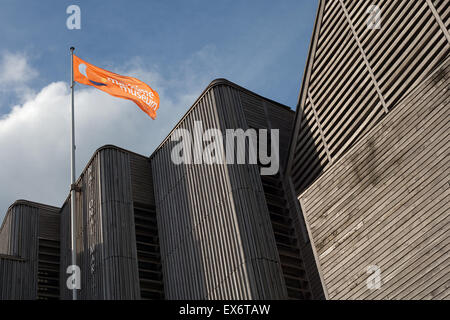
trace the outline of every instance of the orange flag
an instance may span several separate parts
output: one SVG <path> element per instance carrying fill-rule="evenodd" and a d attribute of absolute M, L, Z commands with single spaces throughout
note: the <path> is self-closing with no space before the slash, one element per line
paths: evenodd
<path fill-rule="evenodd" d="M 153 119 L 156 119 L 156 111 L 159 107 L 159 97 L 158 93 L 145 83 L 135 78 L 120 75 L 100 68 L 88 63 L 74 55 L 73 58 L 74 81 L 83 84 L 93 86 L 113 96 L 134 101 L 139 107 Z"/>

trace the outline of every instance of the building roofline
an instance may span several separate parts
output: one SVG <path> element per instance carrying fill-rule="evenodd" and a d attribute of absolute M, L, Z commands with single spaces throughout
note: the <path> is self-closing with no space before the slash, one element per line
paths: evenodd
<path fill-rule="evenodd" d="M 225 85 L 246 93 L 257 97 L 265 100 L 269 102 L 285 109 L 288 111 L 295 112 L 290 107 L 260 95 L 224 78 L 218 78 L 211 81 L 209 85 L 204 89 L 200 95 L 186 112 L 162 141 L 155 149 L 149 157 L 150 159 L 154 157 L 159 150 L 167 141 L 172 134 L 181 124 L 189 114 L 193 111 L 205 94 L 215 87 L 221 85 Z"/>
<path fill-rule="evenodd" d="M 26 205 L 34 207 L 51 211 L 59 211 L 59 207 L 54 206 L 36 202 L 28 200 L 22 199 L 18 199 L 8 207 L 7 211 L 8 211 L 14 207 L 20 205 Z"/>
<path fill-rule="evenodd" d="M 84 168 L 81 172 L 81 173 L 74 184 L 78 184 L 81 180 L 87 169 L 91 164 L 94 159 L 101 151 L 110 149 L 124 152 L 147 159 L 147 160 L 150 159 L 146 156 L 126 149 L 115 145 L 110 144 L 106 144 L 96 149 L 86 164 Z M 69 193 L 63 202 L 59 210 L 61 210 L 66 203 L 70 197 L 70 191 Z"/>
<path fill-rule="evenodd" d="M 25 262 L 26 260 L 18 256 L 9 255 L 5 254 L 0 254 L 0 259 L 8 260 L 13 261 L 21 262 Z"/>

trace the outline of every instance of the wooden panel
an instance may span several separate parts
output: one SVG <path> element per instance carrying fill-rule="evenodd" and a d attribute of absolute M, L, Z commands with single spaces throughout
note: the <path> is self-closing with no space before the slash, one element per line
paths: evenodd
<path fill-rule="evenodd" d="M 300 196 L 329 298 L 335 299 L 448 299 L 450 295 L 448 272 L 450 268 L 449 250 L 450 238 L 450 212 L 448 179 L 449 173 L 450 92 L 450 57 L 435 72 L 412 91 L 381 121 L 337 162 Z M 369 275 L 366 268 L 371 265 L 377 265 L 381 271 L 381 288 L 377 290 L 368 289 L 366 282 Z"/>
<path fill-rule="evenodd" d="M 226 168 L 237 220 L 236 221 L 242 240 L 242 249 L 246 260 L 255 260 L 248 269 L 250 283 L 256 284 L 256 288 L 252 290 L 252 299 L 278 299 L 287 297 L 287 290 L 285 286 L 277 246 L 264 190 L 260 174 L 260 169 L 259 165 L 243 164 L 228 164 Z M 245 130 L 249 128 L 249 123 L 253 122 L 256 129 L 268 127 L 275 130 L 270 121 L 265 121 L 267 125 L 263 123 L 258 124 L 255 120 L 245 114 L 241 99 L 242 91 L 226 85 L 215 87 L 214 93 L 217 106 L 217 116 L 219 127 L 223 130 L 241 128 Z M 259 101 L 265 110 L 262 114 L 267 118 L 269 111 L 265 101 Z"/>
<path fill-rule="evenodd" d="M 76 193 L 76 204 L 77 208 L 76 213 L 77 228 L 76 232 L 77 246 L 77 264 L 80 268 L 81 274 L 81 290 L 78 291 L 78 299 L 105 299 L 106 289 L 103 279 L 105 272 L 103 262 L 103 244 L 101 207 L 100 200 L 100 192 L 101 184 L 99 172 L 99 155 L 100 149 L 93 156 L 77 181 L 77 185 L 81 191 Z M 70 194 L 61 210 L 61 246 L 60 275 L 61 299 L 68 300 L 72 300 L 72 292 L 67 288 L 66 283 L 67 277 L 66 270 L 68 266 L 72 264 L 71 258 L 70 215 Z"/>
<path fill-rule="evenodd" d="M 105 268 L 105 278 L 104 286 L 110 290 L 105 290 L 105 299 L 136 299 L 140 298 L 137 262 L 134 217 L 132 195 L 130 165 L 130 154 L 115 148 L 108 148 L 102 150 L 99 155 L 100 200 L 101 223 L 102 241 L 102 262 Z"/>
<path fill-rule="evenodd" d="M 81 188 L 81 192 L 77 192 L 77 263 L 81 269 L 81 289 L 79 293 L 79 299 L 140 299 L 140 294 L 133 205 L 130 162 L 130 152 L 111 146 L 105 146 L 96 152 L 78 180 L 77 185 Z M 65 286 L 66 275 L 65 270 L 70 263 L 70 196 L 61 210 L 61 230 L 64 230 L 61 245 L 61 299 L 71 299 L 71 293 Z"/>
<path fill-rule="evenodd" d="M 151 157 L 154 179 L 158 221 L 166 298 L 172 299 L 257 299 L 282 298 L 287 296 L 265 197 L 257 165 L 174 165 L 170 157 L 172 147 L 175 143 L 170 141 L 170 134 Z M 209 128 L 219 128 L 223 132 L 227 129 L 241 128 L 245 130 L 252 124 L 256 127 L 266 123 L 264 110 L 258 97 L 246 94 L 247 114 L 255 114 L 248 124 L 241 103 L 240 87 L 219 80 L 220 84 L 213 82 L 201 96 L 176 127 L 193 131 L 194 120 L 201 120 L 205 130 Z"/>
<path fill-rule="evenodd" d="M 319 11 L 308 60 L 307 73 L 302 86 L 297 109 L 295 130 L 291 142 L 290 150 L 291 154 L 286 173 L 291 176 L 297 196 L 346 152 L 353 144 L 385 116 L 386 112 L 395 108 L 412 88 L 416 87 L 428 75 L 450 54 L 450 44 L 444 33 L 439 20 L 448 28 L 450 24 L 449 1 L 434 1 L 433 5 L 438 15 L 437 19 L 426 0 L 413 1 L 380 0 L 375 2 L 350 0 L 340 1 L 323 0 L 319 3 L 323 11 Z M 371 29 L 367 27 L 368 11 L 370 5 L 377 5 L 381 10 L 381 29 Z M 331 164 L 323 155 L 327 146 L 331 156 Z M 312 109 L 313 104 L 317 110 L 318 120 L 314 119 Z M 319 139 L 320 127 L 323 131 L 323 136 Z"/>
<path fill-rule="evenodd" d="M 59 241 L 60 231 L 59 233 L 60 225 L 60 217 L 58 213 L 59 209 L 54 209 L 53 211 L 41 209 L 39 213 L 39 237 L 43 239 L 55 240 Z"/>
<path fill-rule="evenodd" d="M 153 190 L 153 181 L 151 173 L 151 166 L 149 158 L 147 157 L 132 153 L 130 153 L 130 169 L 132 190 L 133 200 L 134 203 L 138 203 L 144 205 L 154 205 L 155 203 L 154 195 Z"/>
<path fill-rule="evenodd" d="M 280 161 L 281 165 L 284 165 L 286 161 L 287 151 L 289 144 L 289 140 L 293 124 L 294 112 L 289 108 L 279 104 L 269 101 L 247 91 L 240 91 L 240 99 L 247 123 L 248 127 L 259 129 L 279 129 L 279 141 Z"/>
<path fill-rule="evenodd" d="M 156 209 L 154 205 L 147 208 L 134 207 L 134 213 L 136 232 L 136 243 L 138 266 L 141 299 L 164 299 L 164 290 L 162 268 L 159 244 L 159 233 L 157 228 L 156 213 Z"/>
<path fill-rule="evenodd" d="M 11 237 L 11 218 L 12 220 L 11 214 L 6 214 L 2 223 L 2 225 L 0 229 L 0 254 L 3 254 L 8 255 L 10 251 L 9 249 L 10 245 Z"/>
<path fill-rule="evenodd" d="M 323 292 L 317 284 L 317 271 L 312 254 L 312 249 L 309 244 L 304 241 L 304 229 L 299 226 L 299 216 L 297 207 L 293 205 L 295 197 L 291 197 L 289 185 L 281 173 L 287 157 L 289 137 L 290 137 L 293 123 L 293 112 L 289 109 L 274 103 L 268 102 L 260 97 L 241 91 L 240 97 L 248 127 L 260 129 L 278 129 L 280 133 L 280 143 L 279 148 L 281 163 L 279 174 L 272 176 L 261 176 L 263 187 L 277 247 L 284 279 L 289 299 L 323 299 Z"/>

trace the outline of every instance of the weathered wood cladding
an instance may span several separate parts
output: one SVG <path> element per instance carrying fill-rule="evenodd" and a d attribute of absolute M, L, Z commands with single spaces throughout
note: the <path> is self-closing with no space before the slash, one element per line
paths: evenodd
<path fill-rule="evenodd" d="M 80 299 L 141 299 L 136 241 L 135 206 L 143 207 L 154 206 L 153 200 L 149 159 L 113 146 L 106 146 L 99 149 L 94 155 L 79 179 L 77 185 L 81 191 L 77 193 L 77 263 L 81 269 L 81 289 L 78 294 Z M 61 211 L 61 228 L 62 232 L 61 259 L 61 299 L 71 299 L 71 294 L 65 284 L 67 278 L 66 269 L 71 263 L 70 244 L 70 203 L 68 198 Z"/>
<path fill-rule="evenodd" d="M 291 176 L 297 196 L 301 192 L 334 163 L 353 144 L 398 104 L 409 90 L 421 82 L 450 52 L 450 41 L 447 37 L 450 24 L 450 2 L 446 0 L 434 1 L 427 0 L 413 1 L 382 0 L 373 2 L 361 0 L 321 0 L 303 82 L 298 102 L 295 127 L 290 147 L 290 156 L 286 173 Z M 377 5 L 381 11 L 381 29 L 370 29 L 367 25 L 370 5 Z M 435 9 L 437 16 L 432 13 Z"/>
<path fill-rule="evenodd" d="M 159 247 L 159 241 L 156 217 L 156 209 L 155 205 L 152 205 L 147 208 L 141 208 L 135 207 L 134 212 L 136 231 L 136 243 L 138 264 L 139 280 L 141 296 L 141 299 L 157 299 L 159 300 L 164 298 L 164 290 L 162 270 L 161 259 Z"/>
<path fill-rule="evenodd" d="M 48 252 L 47 248 L 42 241 L 49 241 L 58 247 L 59 241 L 59 216 L 57 208 L 29 201 L 19 200 L 9 207 L 0 231 L 0 300 L 9 299 L 43 299 L 54 298 L 55 291 L 59 290 L 53 286 L 58 280 L 57 274 L 49 272 L 44 267 L 54 267 L 58 262 L 59 254 L 55 256 Z"/>
<path fill-rule="evenodd" d="M 175 165 L 171 159 L 172 148 L 177 142 L 170 141 L 173 130 L 168 138 L 163 142 L 151 157 L 154 178 L 156 203 L 166 298 L 173 299 L 277 299 L 288 297 L 282 271 L 258 165 L 214 164 L 187 164 Z M 260 122 L 249 123 L 243 108 L 241 99 L 261 99 L 255 95 L 251 97 L 242 94 L 241 88 L 224 80 L 220 80 L 212 83 L 178 124 L 175 129 L 180 128 L 193 132 L 194 121 L 202 121 L 204 129 L 217 128 L 224 133 L 226 129 L 237 129 L 260 128 Z M 276 106 L 286 111 L 278 111 L 281 119 L 283 112 L 289 112 L 286 107 Z M 263 119 L 265 114 L 261 108 L 257 114 Z M 276 113 L 272 106 L 268 106 L 269 112 Z M 250 102 L 246 111 L 248 116 L 250 108 Z M 268 121 L 264 120 L 265 128 Z M 270 105 L 272 101 L 265 100 Z M 261 102 L 255 104 L 261 106 Z"/>
<path fill-rule="evenodd" d="M 162 270 L 156 214 L 156 210 L 155 199 L 153 189 L 153 181 L 151 164 L 149 158 L 135 154 L 130 154 L 131 183 L 133 196 L 134 214 L 138 268 L 141 299 L 163 299 L 164 295 Z"/>
<path fill-rule="evenodd" d="M 320 265 L 324 284 L 330 299 L 450 299 L 449 283 L 450 265 L 449 253 L 450 241 L 450 196 L 448 180 L 449 175 L 450 91 L 450 57 L 432 73 L 433 74 L 413 90 L 385 117 L 324 174 L 309 187 L 300 197 Z M 381 287 L 375 290 L 367 288 L 366 282 L 372 273 L 366 270 L 371 265 L 376 265 L 381 271 Z"/>
<path fill-rule="evenodd" d="M 130 172 L 132 189 L 133 203 L 138 204 L 142 206 L 154 206 L 155 202 L 153 188 L 153 182 L 151 166 L 149 158 L 134 153 L 130 153 Z"/>
<path fill-rule="evenodd" d="M 289 215 L 288 219 L 289 221 L 290 230 L 293 230 L 296 237 L 296 243 L 298 247 L 302 263 L 296 266 L 305 271 L 306 275 L 305 280 L 307 280 L 309 284 L 303 284 L 303 288 L 309 288 L 311 299 L 320 300 L 325 298 L 325 297 L 318 269 L 316 263 L 312 246 L 310 242 L 298 199 L 296 198 L 289 180 L 287 177 L 282 177 L 282 185 L 284 193 L 284 197 Z M 297 274 L 298 278 L 302 277 L 302 274 Z M 289 231 L 288 235 L 293 232 Z"/>
<path fill-rule="evenodd" d="M 12 205 L 8 210 L 1 232 L 1 237 L 4 242 L 2 252 L 4 254 L 23 259 L 22 261 L 16 261 L 8 259 L 0 258 L 0 289 L 1 299 L 37 299 L 37 283 L 38 235 L 38 208 L 17 204 L 19 205 Z"/>

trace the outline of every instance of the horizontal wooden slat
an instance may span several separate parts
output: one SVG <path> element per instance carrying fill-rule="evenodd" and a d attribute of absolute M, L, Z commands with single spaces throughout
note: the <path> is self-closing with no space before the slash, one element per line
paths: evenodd
<path fill-rule="evenodd" d="M 324 174 L 311 185 L 300 197 L 314 244 L 327 292 L 331 299 L 433 299 L 448 296 L 448 283 L 450 232 L 450 212 L 448 176 L 449 172 L 449 140 L 450 70 L 450 57 L 416 88 L 366 135 Z M 381 270 L 382 284 L 379 290 L 371 290 L 365 285 L 369 275 L 366 269 L 370 265 L 377 265 Z"/>

